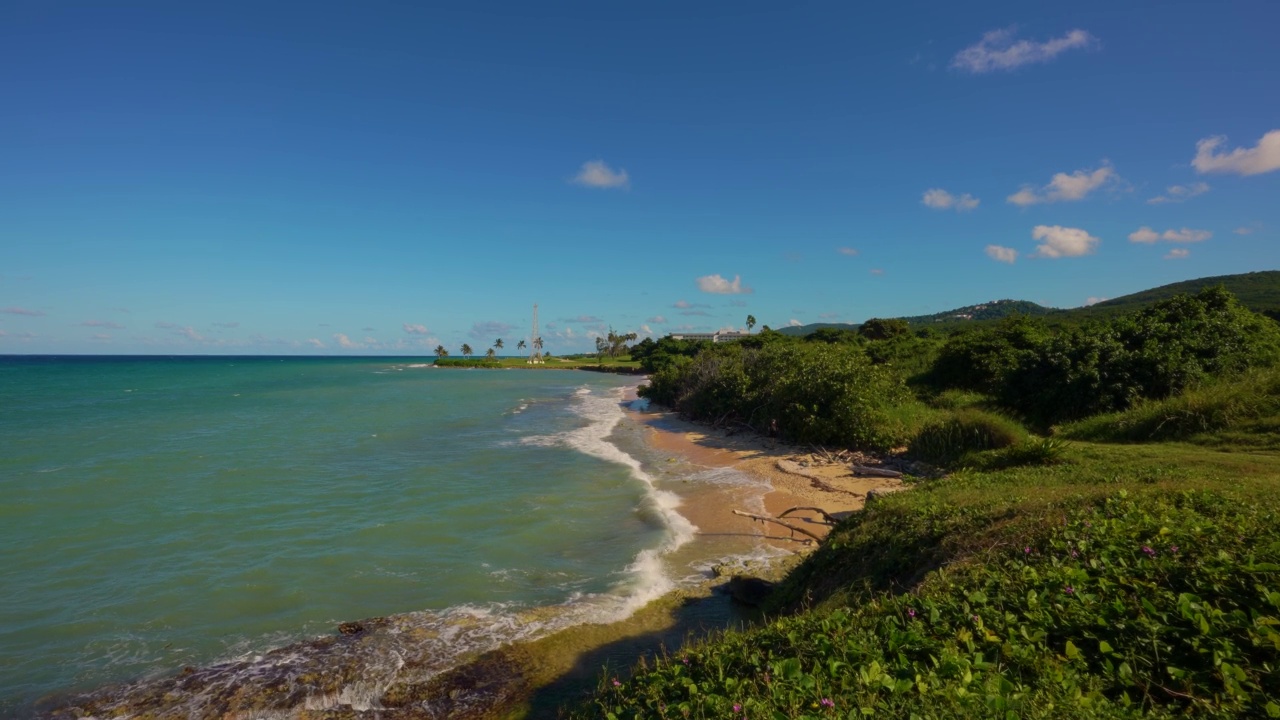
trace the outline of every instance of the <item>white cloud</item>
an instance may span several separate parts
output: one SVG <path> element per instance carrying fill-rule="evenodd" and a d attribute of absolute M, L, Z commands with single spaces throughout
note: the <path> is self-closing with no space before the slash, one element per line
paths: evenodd
<path fill-rule="evenodd" d="M 876 276 L 881 276 L 885 274 L 885 270 L 877 268 L 869 271 L 870 274 Z"/>
<path fill-rule="evenodd" d="M 951 68 L 974 73 L 982 73 L 1012 69 L 1029 64 L 1047 62 L 1063 52 L 1077 48 L 1084 49 L 1098 45 L 1097 39 L 1084 30 L 1076 29 L 1071 30 L 1061 37 L 1039 43 L 1027 40 L 1015 40 L 1015 27 L 986 32 L 978 43 L 962 50 L 951 61 Z"/>
<path fill-rule="evenodd" d="M 647 323 L 660 324 L 665 324 L 668 322 L 666 318 L 660 315 L 656 315 L 647 319 Z"/>
<path fill-rule="evenodd" d="M 931 188 L 922 195 L 922 204 L 933 209 L 954 209 L 959 212 L 973 210 L 980 204 L 980 200 L 967 193 L 956 196 L 941 188 Z"/>
<path fill-rule="evenodd" d="M 1161 238 L 1167 242 L 1190 243 L 1201 242 L 1212 237 L 1213 233 L 1211 231 L 1190 229 L 1185 227 L 1179 230 L 1167 230 L 1162 234 Z"/>
<path fill-rule="evenodd" d="M 492 343 L 495 339 L 511 333 L 516 328 L 513 325 L 499 321 L 475 322 L 468 334 L 474 339 L 483 342 Z"/>
<path fill-rule="evenodd" d="M 1233 173 L 1247 176 L 1264 173 L 1280 169 L 1280 128 L 1266 133 L 1253 148 L 1237 148 L 1228 153 L 1218 154 L 1216 149 L 1227 141 L 1223 135 L 1202 139 L 1197 144 L 1197 152 L 1191 163 L 1199 173 Z"/>
<path fill-rule="evenodd" d="M 1160 235 L 1149 227 L 1144 226 L 1127 236 L 1131 242 L 1153 244 L 1160 239 Z"/>
<path fill-rule="evenodd" d="M 1087 298 L 1084 304 L 1086 306 L 1091 306 L 1109 299 L 1105 297 L 1094 297 L 1092 296 Z"/>
<path fill-rule="evenodd" d="M 405 333 L 411 334 L 424 335 L 428 334 L 428 329 L 425 325 L 417 324 L 403 323 L 402 327 Z"/>
<path fill-rule="evenodd" d="M 1238 227 L 1233 232 L 1238 235 L 1243 236 L 1248 236 L 1261 229 L 1262 225 L 1259 221 L 1251 225 Z"/>
<path fill-rule="evenodd" d="M 1111 166 L 1104 162 L 1102 166 L 1095 170 L 1079 170 L 1073 173 L 1056 173 L 1048 184 L 1038 191 L 1029 186 L 1025 186 L 1016 193 L 1007 197 L 1007 202 L 1023 207 L 1036 204 L 1064 201 L 1077 201 L 1086 197 L 1089 193 L 1105 184 L 1119 179 Z"/>
<path fill-rule="evenodd" d="M 678 309 L 701 308 L 709 308 L 710 305 L 699 303 L 690 303 L 684 300 L 679 300 L 671 306 Z"/>
<path fill-rule="evenodd" d="M 190 326 L 186 326 L 177 330 L 177 333 L 195 342 L 203 342 L 205 339 Z"/>
<path fill-rule="evenodd" d="M 859 254 L 859 250 L 849 247 L 841 247 L 836 250 L 840 254 L 848 256 L 855 256 Z"/>
<path fill-rule="evenodd" d="M 1000 262 L 1008 263 L 1012 264 L 1016 261 L 1018 254 L 1017 250 L 1010 248 L 997 245 L 988 245 L 985 249 L 986 254 L 991 258 Z"/>
<path fill-rule="evenodd" d="M 1177 203 L 1205 193 L 1209 191 L 1211 187 L 1206 183 L 1201 182 L 1190 185 L 1176 185 L 1167 187 L 1165 194 L 1151 198 L 1146 202 L 1150 204 Z"/>
<path fill-rule="evenodd" d="M 29 309 L 21 307 L 6 307 L 4 308 L 0 308 L 0 313 L 37 317 L 46 315 L 46 313 L 42 311 Z"/>
<path fill-rule="evenodd" d="M 340 347 L 347 349 L 361 348 L 360 344 L 352 341 L 347 335 L 340 333 L 334 333 L 333 337 Z"/>
<path fill-rule="evenodd" d="M 563 322 L 570 323 L 598 323 L 603 321 L 595 316 L 585 315 L 581 315 L 574 318 L 567 318 L 563 320 Z"/>
<path fill-rule="evenodd" d="M 1173 248 L 1163 258 L 1167 260 L 1172 259 L 1186 259 L 1190 254 L 1190 250 L 1183 248 Z"/>
<path fill-rule="evenodd" d="M 718 274 L 698 277 L 696 281 L 700 290 L 707 293 L 720 294 L 749 294 L 755 291 L 751 288 L 743 285 L 739 276 L 735 275 L 733 280 L 729 281 Z"/>
<path fill-rule="evenodd" d="M 1211 238 L 1213 234 L 1211 231 L 1185 228 L 1178 230 L 1169 229 L 1159 234 L 1150 227 L 1144 226 L 1127 236 L 1131 242 L 1151 244 L 1162 240 L 1168 242 L 1188 243 L 1201 242 Z"/>
<path fill-rule="evenodd" d="M 100 341 L 108 341 L 112 339 L 112 337 L 110 334 L 100 333 L 95 333 L 90 338 L 91 340 Z"/>
<path fill-rule="evenodd" d="M 653 331 L 648 324 L 640 324 L 640 332 L 646 335 L 652 335 Z"/>
<path fill-rule="evenodd" d="M 99 327 L 113 329 L 124 329 L 125 326 L 111 321 L 93 320 L 88 320 L 81 323 L 81 326 L 90 327 Z"/>
<path fill-rule="evenodd" d="M 1100 242 L 1099 238 L 1090 235 L 1083 229 L 1055 226 L 1038 225 L 1033 228 L 1032 238 L 1043 243 L 1037 247 L 1037 253 L 1032 257 L 1041 257 L 1054 259 L 1066 257 L 1076 257 L 1092 254 Z"/>
<path fill-rule="evenodd" d="M 798 327 L 803 325 L 803 323 L 797 319 L 793 318 L 788 320 L 785 326 L 792 327 Z"/>
<path fill-rule="evenodd" d="M 325 346 L 323 342 L 316 338 L 309 338 L 306 343 L 316 348 L 324 348 Z"/>
<path fill-rule="evenodd" d="M 598 188 L 617 188 L 630 189 L 629 175 L 625 169 L 613 170 L 602 160 L 594 160 L 583 163 L 579 173 L 572 178 L 571 182 L 587 187 Z"/>

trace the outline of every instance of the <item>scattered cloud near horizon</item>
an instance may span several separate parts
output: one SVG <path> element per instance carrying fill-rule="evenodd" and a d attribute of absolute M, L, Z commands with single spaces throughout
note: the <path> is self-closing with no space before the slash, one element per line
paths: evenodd
<path fill-rule="evenodd" d="M 493 342 L 493 340 L 509 334 L 515 329 L 514 325 L 498 321 L 475 322 L 468 333 L 470 337 L 482 342 Z"/>
<path fill-rule="evenodd" d="M 569 323 L 599 323 L 603 321 L 600 318 L 589 315 L 580 315 L 574 318 L 568 318 L 562 319 L 562 322 Z"/>
<path fill-rule="evenodd" d="M 797 319 L 791 317 L 786 324 L 787 327 L 798 327 L 803 325 L 803 323 Z"/>
<path fill-rule="evenodd" d="M 309 338 L 306 342 L 307 344 L 317 348 L 326 348 L 325 344 L 317 338 Z"/>
<path fill-rule="evenodd" d="M 404 332 L 409 334 L 424 335 L 428 334 L 428 328 L 422 324 L 417 324 L 403 323 L 402 327 Z"/>
<path fill-rule="evenodd" d="M 1190 256 L 1190 250 L 1183 248 L 1175 248 L 1170 250 L 1167 254 L 1163 256 L 1165 260 L 1176 259 L 1184 259 Z"/>
<path fill-rule="evenodd" d="M 113 329 L 123 329 L 126 327 L 121 324 L 109 321 L 97 320 L 88 320 L 79 324 L 85 327 L 97 327 Z"/>
<path fill-rule="evenodd" d="M 36 317 L 46 316 L 44 311 L 12 306 L 10 307 L 0 308 L 0 313 Z"/>
<path fill-rule="evenodd" d="M 211 324 L 215 327 L 230 329 L 239 327 L 240 323 L 238 322 L 215 322 Z"/>
<path fill-rule="evenodd" d="M 749 294 L 755 291 L 751 288 L 742 284 L 740 276 L 736 275 L 732 281 L 727 280 L 719 274 L 715 274 L 700 277 L 696 280 L 698 287 L 702 292 L 714 294 Z"/>
<path fill-rule="evenodd" d="M 710 305 L 701 303 L 690 303 L 683 299 L 673 303 L 672 307 L 679 309 L 700 308 L 710 308 Z"/>
<path fill-rule="evenodd" d="M 1015 38 L 1017 27 L 1012 27 L 986 32 L 979 42 L 958 52 L 952 60 L 950 68 L 977 74 L 999 71 L 1009 71 L 1025 65 L 1048 62 L 1067 50 L 1095 48 L 1101 43 L 1094 36 L 1082 29 L 1073 29 L 1060 37 L 1041 42 Z"/>
<path fill-rule="evenodd" d="M 1058 226 L 1037 225 L 1032 230 L 1032 239 L 1043 242 L 1037 248 L 1037 252 L 1032 256 L 1053 259 L 1068 257 L 1078 257 L 1093 254 L 1101 240 L 1097 237 L 1090 235 L 1083 229 Z"/>
<path fill-rule="evenodd" d="M 1147 200 L 1148 204 L 1178 203 L 1183 202 L 1188 199 L 1206 193 L 1211 189 L 1207 183 L 1201 182 L 1190 185 L 1174 185 L 1167 188 L 1165 194 L 1154 197 Z"/>
<path fill-rule="evenodd" d="M 1015 263 L 1018 256 L 1018 251 L 1012 248 L 992 244 L 986 246 L 985 251 L 988 256 L 997 261 L 1011 264 Z"/>
<path fill-rule="evenodd" d="M 709 313 L 703 310 L 685 310 L 680 313 L 683 316 L 699 316 L 712 317 L 711 313 Z"/>
<path fill-rule="evenodd" d="M 1200 174 L 1213 173 L 1231 173 L 1248 176 L 1274 171 L 1280 168 L 1280 128 L 1266 132 L 1253 148 L 1236 148 L 1230 152 L 1218 153 L 1217 149 L 1227 141 L 1226 136 L 1214 136 L 1197 141 L 1195 156 L 1192 161 L 1193 166 Z"/>
<path fill-rule="evenodd" d="M 1084 306 L 1091 306 L 1104 301 L 1110 299 L 1106 297 L 1095 297 L 1091 296 L 1086 299 Z"/>
<path fill-rule="evenodd" d="M 668 322 L 666 317 L 660 315 L 656 315 L 647 319 L 647 323 L 658 324 L 665 324 Z"/>
<path fill-rule="evenodd" d="M 942 210 L 953 209 L 959 212 L 973 211 L 980 203 L 979 199 L 967 193 L 954 195 L 942 188 L 932 188 L 925 191 L 921 203 L 930 208 Z"/>
<path fill-rule="evenodd" d="M 1260 222 L 1245 226 L 1240 226 L 1233 230 L 1234 234 L 1242 236 L 1248 236 L 1262 229 L 1262 224 Z"/>
<path fill-rule="evenodd" d="M 591 160 L 583 163 L 578 173 L 571 179 L 572 183 L 586 187 L 606 189 L 618 188 L 629 189 L 630 185 L 629 175 L 625 169 L 620 168 L 616 171 L 612 169 L 602 160 Z"/>
<path fill-rule="evenodd" d="M 885 270 L 878 268 L 869 270 L 869 274 L 876 276 L 881 276 L 885 274 Z"/>
<path fill-rule="evenodd" d="M 841 247 L 837 249 L 837 253 L 847 256 L 856 256 L 860 253 L 857 249 L 849 247 Z"/>
<path fill-rule="evenodd" d="M 1082 200 L 1091 192 L 1109 182 L 1113 182 L 1119 179 L 1111 165 L 1105 161 L 1097 170 L 1079 170 L 1069 174 L 1064 172 L 1056 173 L 1048 184 L 1038 191 L 1029 185 L 1025 185 L 1017 192 L 1007 197 L 1007 202 L 1022 207 L 1038 204 Z"/>
<path fill-rule="evenodd" d="M 1162 240 L 1167 242 L 1186 243 L 1201 242 L 1211 238 L 1213 234 L 1211 231 L 1190 229 L 1185 227 L 1179 230 L 1168 229 L 1162 233 L 1158 233 L 1148 226 L 1142 226 L 1127 237 L 1131 242 L 1149 244 Z"/>
<path fill-rule="evenodd" d="M 351 341 L 347 335 L 340 333 L 334 333 L 333 337 L 340 347 L 346 349 L 354 349 L 362 347 L 362 344 Z"/>

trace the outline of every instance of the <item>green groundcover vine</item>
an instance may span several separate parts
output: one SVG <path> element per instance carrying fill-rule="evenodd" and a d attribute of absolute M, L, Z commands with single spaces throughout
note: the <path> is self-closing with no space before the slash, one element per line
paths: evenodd
<path fill-rule="evenodd" d="M 664 659 L 626 679 L 607 678 L 580 717 L 625 718 L 837 718 L 1096 717 L 1163 716 L 1280 717 L 1280 521 L 1273 510 L 1203 491 L 1132 496 L 1124 490 L 1100 503 L 1064 510 L 1051 528 L 931 574 L 910 593 L 880 593 L 858 606 L 808 612 L 780 619 L 757 630 L 729 634 Z"/>

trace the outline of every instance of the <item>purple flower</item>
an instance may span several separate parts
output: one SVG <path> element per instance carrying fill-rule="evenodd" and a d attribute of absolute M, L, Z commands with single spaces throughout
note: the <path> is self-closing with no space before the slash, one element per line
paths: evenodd
<path fill-rule="evenodd" d="M 822 698 L 819 703 L 824 707 L 830 708 L 834 708 L 834 702 L 828 698 Z"/>
<path fill-rule="evenodd" d="M 682 660 L 683 664 L 688 665 L 691 663 L 687 657 L 684 658 L 682 658 Z"/>
<path fill-rule="evenodd" d="M 1073 594 L 1075 589 L 1071 586 L 1066 586 L 1064 591 L 1068 594 Z"/>
<path fill-rule="evenodd" d="M 1024 554 L 1029 554 L 1033 551 L 1032 550 L 1029 546 L 1025 546 L 1027 547 L 1024 547 Z"/>
<path fill-rule="evenodd" d="M 1078 556 L 1078 552 L 1074 549 L 1072 549 L 1070 554 L 1072 558 L 1077 558 Z"/>
<path fill-rule="evenodd" d="M 733 706 L 733 710 L 734 714 L 742 712 L 742 706 L 739 704 L 735 703 Z"/>
<path fill-rule="evenodd" d="M 979 616 L 975 614 L 975 615 L 972 616 L 972 620 L 973 622 L 977 622 L 980 620 Z"/>
<path fill-rule="evenodd" d="M 1150 557 L 1156 557 L 1156 551 L 1150 547 L 1144 545 L 1141 550 Z"/>
<path fill-rule="evenodd" d="M 620 681 L 615 678 L 612 681 L 612 685 L 615 687 L 619 687 L 623 684 Z"/>
<path fill-rule="evenodd" d="M 1179 552 L 1179 548 L 1177 545 L 1174 545 L 1170 546 L 1170 551 L 1172 554 L 1176 554 Z"/>
<path fill-rule="evenodd" d="M 916 615 L 916 611 L 912 608 L 908 608 L 907 613 L 910 618 L 914 618 Z"/>

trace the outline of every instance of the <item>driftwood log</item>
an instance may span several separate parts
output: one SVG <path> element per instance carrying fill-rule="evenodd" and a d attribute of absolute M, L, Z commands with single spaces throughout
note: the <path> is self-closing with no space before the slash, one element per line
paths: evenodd
<path fill-rule="evenodd" d="M 794 533 L 799 533 L 807 536 L 814 541 L 820 542 L 821 538 L 817 535 L 805 529 L 796 526 L 774 517 L 758 515 L 744 512 L 737 510 L 732 510 L 733 514 L 749 518 L 758 521 L 776 524 L 786 528 Z"/>
<path fill-rule="evenodd" d="M 829 525 L 835 525 L 838 520 L 820 508 L 808 506 L 798 506 L 787 509 L 776 516 L 782 518 L 786 517 L 791 513 L 798 511 L 810 511 L 815 512 L 821 515 L 825 523 Z"/>
<path fill-rule="evenodd" d="M 853 464 L 850 469 L 857 475 L 890 478 L 901 478 L 903 473 L 893 470 L 863 465 Z"/>

